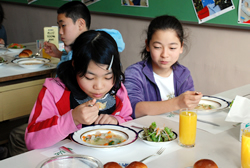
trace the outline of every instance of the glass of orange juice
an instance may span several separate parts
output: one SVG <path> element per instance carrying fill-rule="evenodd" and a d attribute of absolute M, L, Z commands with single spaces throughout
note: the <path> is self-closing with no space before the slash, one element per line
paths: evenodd
<path fill-rule="evenodd" d="M 195 146 L 196 133 L 197 123 L 197 111 L 196 109 L 190 110 L 186 108 L 184 109 L 180 109 L 179 118 L 179 145 L 185 147 L 189 148 Z"/>
<path fill-rule="evenodd" d="M 248 127 L 249 128 L 245 128 L 242 133 L 241 146 L 241 168 L 250 168 L 250 128 Z"/>
<path fill-rule="evenodd" d="M 44 47 L 42 50 L 42 57 L 44 58 L 51 59 L 51 56 L 45 52 Z"/>

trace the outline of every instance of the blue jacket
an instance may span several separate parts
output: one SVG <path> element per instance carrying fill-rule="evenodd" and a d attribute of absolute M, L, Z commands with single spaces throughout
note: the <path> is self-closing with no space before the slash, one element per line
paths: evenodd
<path fill-rule="evenodd" d="M 139 62 L 134 64 L 128 67 L 125 71 L 125 82 L 124 84 L 127 90 L 132 107 L 133 111 L 132 117 L 135 118 L 135 107 L 138 102 L 145 101 L 161 101 L 160 91 L 156 83 L 153 75 L 153 71 L 151 61 L 141 61 Z M 174 83 L 175 97 L 176 97 L 183 93 L 187 91 L 194 91 L 194 87 L 193 80 L 191 76 L 190 72 L 185 66 L 178 64 L 173 68 L 174 76 Z"/>

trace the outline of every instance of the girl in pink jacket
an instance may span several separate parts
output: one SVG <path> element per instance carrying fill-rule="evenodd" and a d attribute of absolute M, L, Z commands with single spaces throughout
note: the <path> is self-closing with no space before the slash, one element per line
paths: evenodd
<path fill-rule="evenodd" d="M 64 139 L 70 134 L 78 130 L 87 125 L 98 124 L 119 124 L 131 120 L 132 109 L 127 92 L 123 84 L 124 76 L 121 69 L 120 57 L 116 43 L 110 35 L 103 31 L 95 31 L 90 30 L 80 35 L 75 41 L 74 45 L 72 46 L 73 52 L 72 60 L 64 62 L 58 67 L 57 73 L 58 77 L 56 78 L 48 78 L 45 82 L 31 113 L 25 135 L 26 146 L 29 150 L 48 147 L 51 146 Z"/>

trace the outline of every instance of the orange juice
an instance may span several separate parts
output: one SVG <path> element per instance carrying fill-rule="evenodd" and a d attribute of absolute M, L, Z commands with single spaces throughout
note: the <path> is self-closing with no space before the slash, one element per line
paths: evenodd
<path fill-rule="evenodd" d="M 50 55 L 46 53 L 44 49 L 42 49 L 42 54 L 43 58 L 51 59 L 51 56 Z"/>
<path fill-rule="evenodd" d="M 197 118 L 197 114 L 196 112 L 188 111 L 180 111 L 179 128 L 179 142 L 181 146 L 188 147 L 194 147 L 196 136 L 196 132 Z"/>
<path fill-rule="evenodd" d="M 244 168 L 250 168 L 250 132 L 248 130 L 244 130 L 243 135 L 242 133 L 241 148 L 241 167 Z"/>

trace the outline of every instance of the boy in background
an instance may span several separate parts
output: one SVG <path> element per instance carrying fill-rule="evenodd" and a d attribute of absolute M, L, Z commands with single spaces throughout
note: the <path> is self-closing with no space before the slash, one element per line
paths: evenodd
<path fill-rule="evenodd" d="M 57 21 L 59 28 L 59 32 L 61 39 L 64 43 L 65 47 L 65 51 L 61 51 L 53 44 L 48 42 L 44 42 L 44 48 L 46 53 L 53 57 L 59 58 L 62 60 L 58 64 L 58 66 L 61 62 L 73 59 L 72 58 L 72 53 L 71 46 L 79 35 L 88 30 L 89 30 L 91 22 L 91 18 L 90 13 L 87 7 L 82 2 L 78 1 L 71 1 L 61 6 L 57 11 L 58 16 L 57 17 Z M 12 130 L 10 134 L 8 147 L 9 151 L 9 156 L 14 156 L 22 153 L 28 151 L 25 142 L 24 138 L 25 130 L 28 124 L 24 124 Z M 125 47 L 125 43 L 124 43 L 120 32 L 114 29 L 98 29 L 106 32 L 110 34 L 115 40 L 117 44 L 119 53 L 123 51 Z"/>
<path fill-rule="evenodd" d="M 64 61 L 71 60 L 72 56 L 71 46 L 79 35 L 88 30 L 89 30 L 91 22 L 91 18 L 90 13 L 88 9 L 85 5 L 85 4 L 79 1 L 71 1 L 61 6 L 57 11 L 58 16 L 57 17 L 57 23 L 59 27 L 59 32 L 61 39 L 64 43 L 65 47 L 64 51 L 60 51 L 54 44 L 48 42 L 44 42 L 44 48 L 46 53 L 53 57 L 55 57 L 61 59 L 61 60 L 58 65 L 62 62 Z M 104 31 L 111 35 L 115 40 L 117 44 L 118 48 L 118 51 L 121 52 L 124 50 L 125 45 L 123 41 L 122 37 L 119 31 L 112 29 L 97 29 L 103 31 Z"/>

